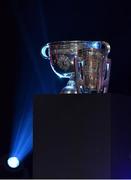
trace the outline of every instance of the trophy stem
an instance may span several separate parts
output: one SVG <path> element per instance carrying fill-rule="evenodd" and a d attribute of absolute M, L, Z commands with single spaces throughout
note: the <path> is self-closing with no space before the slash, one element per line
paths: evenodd
<path fill-rule="evenodd" d="M 74 76 L 75 75 L 72 75 L 67 84 L 61 91 L 60 94 L 78 94 L 78 92 L 76 82 Z"/>
<path fill-rule="evenodd" d="M 63 88 L 61 92 L 61 94 L 81 94 L 81 90 L 79 80 L 80 82 L 80 74 L 81 74 L 79 65 L 78 60 L 76 55 L 74 58 L 74 73 L 72 73 L 72 74 L 66 86 L 66 87 Z"/>

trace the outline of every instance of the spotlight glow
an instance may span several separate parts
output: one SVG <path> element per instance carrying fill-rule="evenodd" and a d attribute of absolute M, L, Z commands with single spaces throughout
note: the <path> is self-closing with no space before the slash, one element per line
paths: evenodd
<path fill-rule="evenodd" d="M 101 47 L 101 43 L 98 41 L 92 41 L 94 42 L 89 42 L 89 47 L 92 48 L 99 49 Z"/>
<path fill-rule="evenodd" d="M 17 168 L 19 165 L 19 161 L 17 157 L 10 157 L 7 161 L 8 166 L 12 168 Z"/>
<path fill-rule="evenodd" d="M 15 127 L 13 132 L 12 143 L 11 151 L 9 156 L 12 157 L 16 157 L 20 160 L 18 161 L 23 161 L 26 156 L 31 152 L 33 144 L 33 131 L 32 127 L 33 129 L 32 120 L 33 118 L 30 110 L 28 113 L 24 114 L 22 118 L 18 121 L 17 119 L 17 123 L 15 120 Z M 29 109 L 26 106 L 27 110 Z"/>

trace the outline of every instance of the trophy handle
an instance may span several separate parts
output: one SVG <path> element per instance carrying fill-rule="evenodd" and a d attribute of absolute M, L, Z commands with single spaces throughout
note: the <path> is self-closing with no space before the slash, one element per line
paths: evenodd
<path fill-rule="evenodd" d="M 110 76 L 111 66 L 111 59 L 107 59 L 105 63 L 106 63 L 106 68 L 105 72 L 106 76 L 104 79 L 104 93 L 107 93 L 108 89 Z"/>
<path fill-rule="evenodd" d="M 110 43 L 108 43 L 104 41 L 102 41 L 102 45 L 104 46 L 106 51 L 106 55 L 108 55 L 110 52 L 111 48 L 109 44 Z"/>
<path fill-rule="evenodd" d="M 49 45 L 48 44 L 46 45 L 41 49 L 41 53 L 42 55 L 45 59 L 49 59 Z"/>

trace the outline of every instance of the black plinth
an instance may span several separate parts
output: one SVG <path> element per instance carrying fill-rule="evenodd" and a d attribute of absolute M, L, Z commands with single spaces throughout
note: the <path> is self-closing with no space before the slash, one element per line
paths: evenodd
<path fill-rule="evenodd" d="M 131 97 L 118 95 L 105 94 L 107 95 L 40 95 L 35 97 L 34 106 L 34 143 L 33 174 L 34 178 L 96 178 L 131 178 L 131 145 L 130 147 L 131 139 Z"/>

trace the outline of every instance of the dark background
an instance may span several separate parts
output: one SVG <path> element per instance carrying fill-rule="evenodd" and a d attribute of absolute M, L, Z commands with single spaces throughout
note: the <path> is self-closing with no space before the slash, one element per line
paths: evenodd
<path fill-rule="evenodd" d="M 130 52 L 131 30 L 131 20 L 130 1 L 103 1 L 73 0 L 24 0 L 20 1 L 16 0 L 0 0 L 0 42 L 1 46 L 0 63 L 0 75 L 1 79 L 0 83 L 1 87 L 0 103 L 1 107 L 0 112 L 0 156 L 2 157 L 9 153 L 10 141 L 10 137 L 12 133 L 12 125 L 14 114 L 18 113 L 18 107 L 25 105 L 24 98 L 25 95 L 29 97 L 27 104 L 32 104 L 32 97 L 36 94 L 47 93 L 56 94 L 62 88 L 66 81 L 60 79 L 54 74 L 50 68 L 49 62 L 43 59 L 40 54 L 41 47 L 50 41 L 65 40 L 103 40 L 109 42 L 111 46 L 110 58 L 112 59 L 112 65 L 110 85 L 110 92 L 113 93 L 131 94 L 131 56 Z"/>

